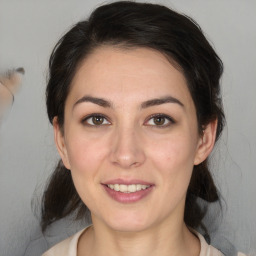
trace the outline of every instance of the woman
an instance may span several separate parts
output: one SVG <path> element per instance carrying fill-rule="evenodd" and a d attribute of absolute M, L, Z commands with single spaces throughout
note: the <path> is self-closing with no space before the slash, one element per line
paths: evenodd
<path fill-rule="evenodd" d="M 222 62 L 207 41 L 199 27 L 194 21 L 163 6 L 130 2 L 117 2 L 99 7 L 91 15 L 88 20 L 80 22 L 64 35 L 55 48 L 50 59 L 50 72 L 46 95 L 49 120 L 53 124 L 56 145 L 62 160 L 58 164 L 45 192 L 42 210 L 42 226 L 43 230 L 54 221 L 75 212 L 78 218 L 84 218 L 89 209 L 92 225 L 50 249 L 44 256 L 53 255 L 92 255 L 96 256 L 103 255 L 196 255 L 223 255 L 220 251 L 209 245 L 203 237 L 194 229 L 201 229 L 209 239 L 207 230 L 202 221 L 205 211 L 197 202 L 198 197 L 210 203 L 219 200 L 218 192 L 208 169 L 207 159 L 222 131 L 224 120 L 219 81 L 222 74 Z"/>

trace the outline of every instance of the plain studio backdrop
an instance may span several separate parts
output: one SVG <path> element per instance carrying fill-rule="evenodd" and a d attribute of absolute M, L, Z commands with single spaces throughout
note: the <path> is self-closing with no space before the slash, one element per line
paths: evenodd
<path fill-rule="evenodd" d="M 45 93 L 48 60 L 52 49 L 59 38 L 66 31 L 75 23 L 84 18 L 96 7 L 104 2 L 96 0 L 60 0 L 56 1 L 48 0 L 42 1 L 22 0 L 0 0 L 0 67 L 2 71 L 8 68 L 23 66 L 26 72 L 22 87 L 16 98 L 11 110 L 2 123 L 0 129 L 0 256 L 40 255 L 40 251 L 71 234 L 78 229 L 78 224 L 74 227 L 69 220 L 60 222 L 43 237 L 38 227 L 38 220 L 32 211 L 31 200 L 38 201 L 45 181 L 51 172 L 58 159 L 53 140 L 52 128 L 47 119 L 45 103 Z M 223 211 L 218 230 L 213 230 L 212 240 L 215 245 L 231 242 L 237 249 L 251 255 L 255 254 L 256 234 L 256 119 L 256 7 L 256 1 L 224 0 L 207 1 L 203 0 L 153 1 L 164 4 L 190 16 L 198 22 L 224 63 L 224 75 L 222 81 L 222 88 L 224 104 L 227 120 L 227 124 L 221 140 L 214 152 L 212 159 L 212 173 L 224 199 Z M 212 214 L 213 218 L 218 217 Z"/>

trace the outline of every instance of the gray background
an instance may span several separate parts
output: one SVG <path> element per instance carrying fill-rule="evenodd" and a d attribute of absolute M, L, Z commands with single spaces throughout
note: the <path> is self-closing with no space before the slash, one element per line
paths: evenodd
<path fill-rule="evenodd" d="M 38 201 L 45 181 L 58 159 L 53 140 L 52 128 L 47 121 L 44 99 L 45 84 L 47 73 L 47 64 L 51 50 L 59 38 L 71 25 L 87 16 L 101 1 L 70 0 L 66 1 L 60 1 L 46 0 L 42 1 L 16 0 L 0 0 L 0 69 L 23 66 L 26 72 L 22 88 L 16 97 L 11 111 L 5 119 L 0 128 L 0 255 L 38 255 L 50 245 L 77 230 L 79 225 L 74 228 L 69 220 L 58 223 L 42 238 L 38 228 L 38 221 L 31 209 L 31 200 Z M 217 244 L 226 243 L 225 237 L 241 251 L 255 255 L 256 233 L 256 162 L 256 49 L 256 1 L 224 0 L 207 1 L 203 0 L 180 1 L 176 0 L 170 1 L 154 1 L 165 4 L 191 16 L 199 23 L 209 39 L 224 62 L 225 70 L 222 81 L 224 106 L 227 117 L 227 127 L 223 134 L 222 140 L 218 145 L 212 157 L 212 172 L 226 202 L 223 206 L 223 215 L 219 230 L 213 231 L 213 242 Z"/>

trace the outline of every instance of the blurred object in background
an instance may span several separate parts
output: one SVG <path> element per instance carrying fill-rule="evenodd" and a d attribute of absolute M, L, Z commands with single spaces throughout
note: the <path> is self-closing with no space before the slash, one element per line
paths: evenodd
<path fill-rule="evenodd" d="M 0 74 L 0 124 L 5 114 L 11 107 L 14 101 L 14 96 L 20 87 L 22 79 L 23 76 L 25 72 L 24 68 L 20 68 L 16 69 L 10 70 L 4 74 Z"/>

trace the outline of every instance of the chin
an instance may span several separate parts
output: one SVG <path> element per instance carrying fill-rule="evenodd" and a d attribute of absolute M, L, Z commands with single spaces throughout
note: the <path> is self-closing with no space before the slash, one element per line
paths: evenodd
<path fill-rule="evenodd" d="M 140 215 L 133 215 L 126 213 L 125 215 L 113 216 L 110 220 L 109 216 L 108 218 L 105 222 L 110 228 L 116 231 L 121 232 L 138 232 L 143 231 L 150 227 L 152 224 L 153 223 L 149 223 L 145 217 L 145 214 L 144 216 Z"/>

